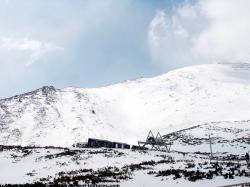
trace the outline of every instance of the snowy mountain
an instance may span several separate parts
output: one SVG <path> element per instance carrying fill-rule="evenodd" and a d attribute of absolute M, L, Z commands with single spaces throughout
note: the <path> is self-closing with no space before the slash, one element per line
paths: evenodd
<path fill-rule="evenodd" d="M 250 119 L 250 64 L 209 64 L 188 67 L 171 71 L 158 77 L 138 79 L 100 88 L 88 89 L 76 88 L 70 87 L 62 89 L 56 89 L 52 86 L 43 88 L 24 94 L 5 99 L 0 100 L 0 144 L 7 145 L 39 145 L 70 146 L 74 143 L 86 141 L 88 137 L 102 138 L 119 141 L 125 141 L 132 143 L 146 138 L 147 132 L 151 129 L 155 132 L 159 131 L 163 134 L 167 134 L 179 130 L 206 123 L 225 121 L 241 121 Z"/>
<path fill-rule="evenodd" d="M 210 153 L 210 141 L 212 148 L 213 156 L 221 156 L 221 155 L 225 156 L 225 153 L 237 155 L 243 155 L 250 150 L 250 120 L 246 121 L 231 121 L 215 122 L 199 125 L 189 128 L 174 132 L 167 135 L 163 136 L 166 140 L 173 142 L 172 149 L 173 151 L 200 153 Z"/>

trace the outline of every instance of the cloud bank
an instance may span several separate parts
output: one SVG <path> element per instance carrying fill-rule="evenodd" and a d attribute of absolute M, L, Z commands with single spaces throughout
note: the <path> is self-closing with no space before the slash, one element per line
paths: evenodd
<path fill-rule="evenodd" d="M 16 0 L 0 1 L 0 91 L 0 98 L 3 98 L 30 91 L 46 85 L 52 85 L 58 88 L 70 86 L 85 87 L 98 87 L 142 76 L 149 76 L 157 74 L 160 68 L 150 63 L 151 58 L 147 45 L 147 29 L 156 9 L 166 3 L 145 2 L 130 0 L 116 1 L 118 0 L 76 0 L 72 1 L 66 0 L 30 0 L 24 1 Z"/>
<path fill-rule="evenodd" d="M 37 40 L 33 40 L 26 38 L 20 39 L 16 39 L 8 37 L 4 37 L 0 38 L 0 50 L 4 52 L 4 53 L 8 53 L 12 54 L 9 56 L 12 56 L 19 52 L 27 52 L 21 54 L 29 57 L 28 58 L 26 64 L 28 66 L 38 61 L 44 57 L 48 53 L 55 51 L 61 50 L 64 48 L 55 45 L 51 43 L 48 43 Z"/>
<path fill-rule="evenodd" d="M 149 25 L 148 34 L 148 40 L 153 62 L 158 63 L 166 67 L 173 66 L 181 66 L 191 64 L 205 63 L 222 62 L 250 62 L 250 24 L 249 20 L 250 16 L 250 1 L 246 0 L 201 0 L 193 4 L 185 2 L 176 8 L 173 8 L 173 12 L 169 13 L 164 10 L 158 10 Z"/>

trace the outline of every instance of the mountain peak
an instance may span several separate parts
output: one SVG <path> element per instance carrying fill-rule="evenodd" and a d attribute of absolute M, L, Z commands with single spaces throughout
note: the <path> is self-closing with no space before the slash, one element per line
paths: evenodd
<path fill-rule="evenodd" d="M 139 80 L 126 82 L 106 87 L 91 89 L 83 89 L 77 88 L 56 90 L 53 86 L 45 86 L 35 91 L 0 101 L 0 144 L 25 145 L 39 145 L 70 146 L 74 143 L 86 141 L 88 137 L 97 138 L 101 138 L 119 141 L 126 141 L 134 144 L 138 139 L 143 139 L 148 130 L 159 131 L 163 134 L 205 123 L 220 121 L 231 121 L 248 120 L 249 116 L 250 100 L 249 101 L 250 89 L 250 80 L 248 64 L 213 64 L 211 65 L 204 65 L 192 66 L 171 71 L 161 76 Z M 54 97 L 48 97 L 51 93 Z"/>
<path fill-rule="evenodd" d="M 56 91 L 56 89 L 52 86 L 43 86 L 41 89 L 41 90 L 44 96 L 45 95 L 49 95 L 47 94 L 52 93 Z"/>

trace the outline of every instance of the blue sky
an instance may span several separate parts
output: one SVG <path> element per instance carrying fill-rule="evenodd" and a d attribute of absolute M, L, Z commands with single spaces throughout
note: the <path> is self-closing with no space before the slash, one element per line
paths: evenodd
<path fill-rule="evenodd" d="M 69 86 L 84 87 L 98 87 L 140 77 L 150 77 L 164 73 L 172 69 L 194 64 L 223 61 L 248 61 L 248 52 L 250 48 L 245 42 L 250 30 L 248 18 L 248 9 L 241 11 L 245 7 L 249 8 L 247 1 L 223 0 L 219 1 L 213 0 L 207 1 L 153 0 L 48 0 L 0 0 L 0 93 L 0 99 L 36 89 L 45 85 L 54 85 L 57 89 Z M 241 23 L 245 28 L 234 30 L 234 23 L 245 18 L 246 22 Z M 232 10 L 243 13 L 233 15 L 236 21 L 229 24 L 228 20 L 232 20 Z M 231 39 L 233 35 L 242 36 L 240 42 Z M 224 34 L 224 29 L 227 30 L 231 28 L 228 36 Z M 229 46 L 237 46 L 236 53 L 234 47 Z"/>
<path fill-rule="evenodd" d="M 58 88 L 69 86 L 86 87 L 93 87 L 106 85 L 129 79 L 136 78 L 142 76 L 151 76 L 159 74 L 165 71 L 160 67 L 152 63 L 147 42 L 148 25 L 153 18 L 157 9 L 170 9 L 170 7 L 179 2 L 175 1 L 156 1 L 150 0 L 146 1 L 138 0 L 139 1 L 127 0 L 120 1 L 114 0 L 83 0 L 28 0 L 24 1 L 16 0 L 2 0 L 0 8 L 0 36 L 5 46 L 8 43 L 14 43 L 14 47 L 9 47 L 8 50 L 4 49 L 0 51 L 1 68 L 0 73 L 0 98 L 3 98 L 38 88 L 44 85 L 53 85 Z M 14 49 L 19 45 L 26 49 Z M 38 45 L 38 48 L 32 45 Z"/>

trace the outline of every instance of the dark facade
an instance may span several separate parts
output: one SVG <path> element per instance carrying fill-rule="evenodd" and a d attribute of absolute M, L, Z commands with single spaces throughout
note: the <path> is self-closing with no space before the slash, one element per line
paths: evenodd
<path fill-rule="evenodd" d="M 148 150 L 148 148 L 146 147 L 134 145 L 132 145 L 132 149 L 137 150 Z"/>
<path fill-rule="evenodd" d="M 112 142 L 107 140 L 96 139 L 90 138 L 88 140 L 87 147 L 97 148 L 101 147 L 112 148 L 130 149 L 130 145 L 125 143 L 116 142 Z"/>
<path fill-rule="evenodd" d="M 113 143 L 109 141 L 106 140 L 96 139 L 89 138 L 88 141 L 88 142 L 87 146 L 90 147 L 98 148 L 101 147 L 113 148 Z"/>
<path fill-rule="evenodd" d="M 130 145 L 125 143 L 116 142 L 112 142 L 113 144 L 113 148 L 119 148 L 126 149 L 130 149 Z"/>
<path fill-rule="evenodd" d="M 86 148 L 87 147 L 87 143 L 85 142 L 81 142 L 73 144 L 73 147 L 80 148 Z"/>

